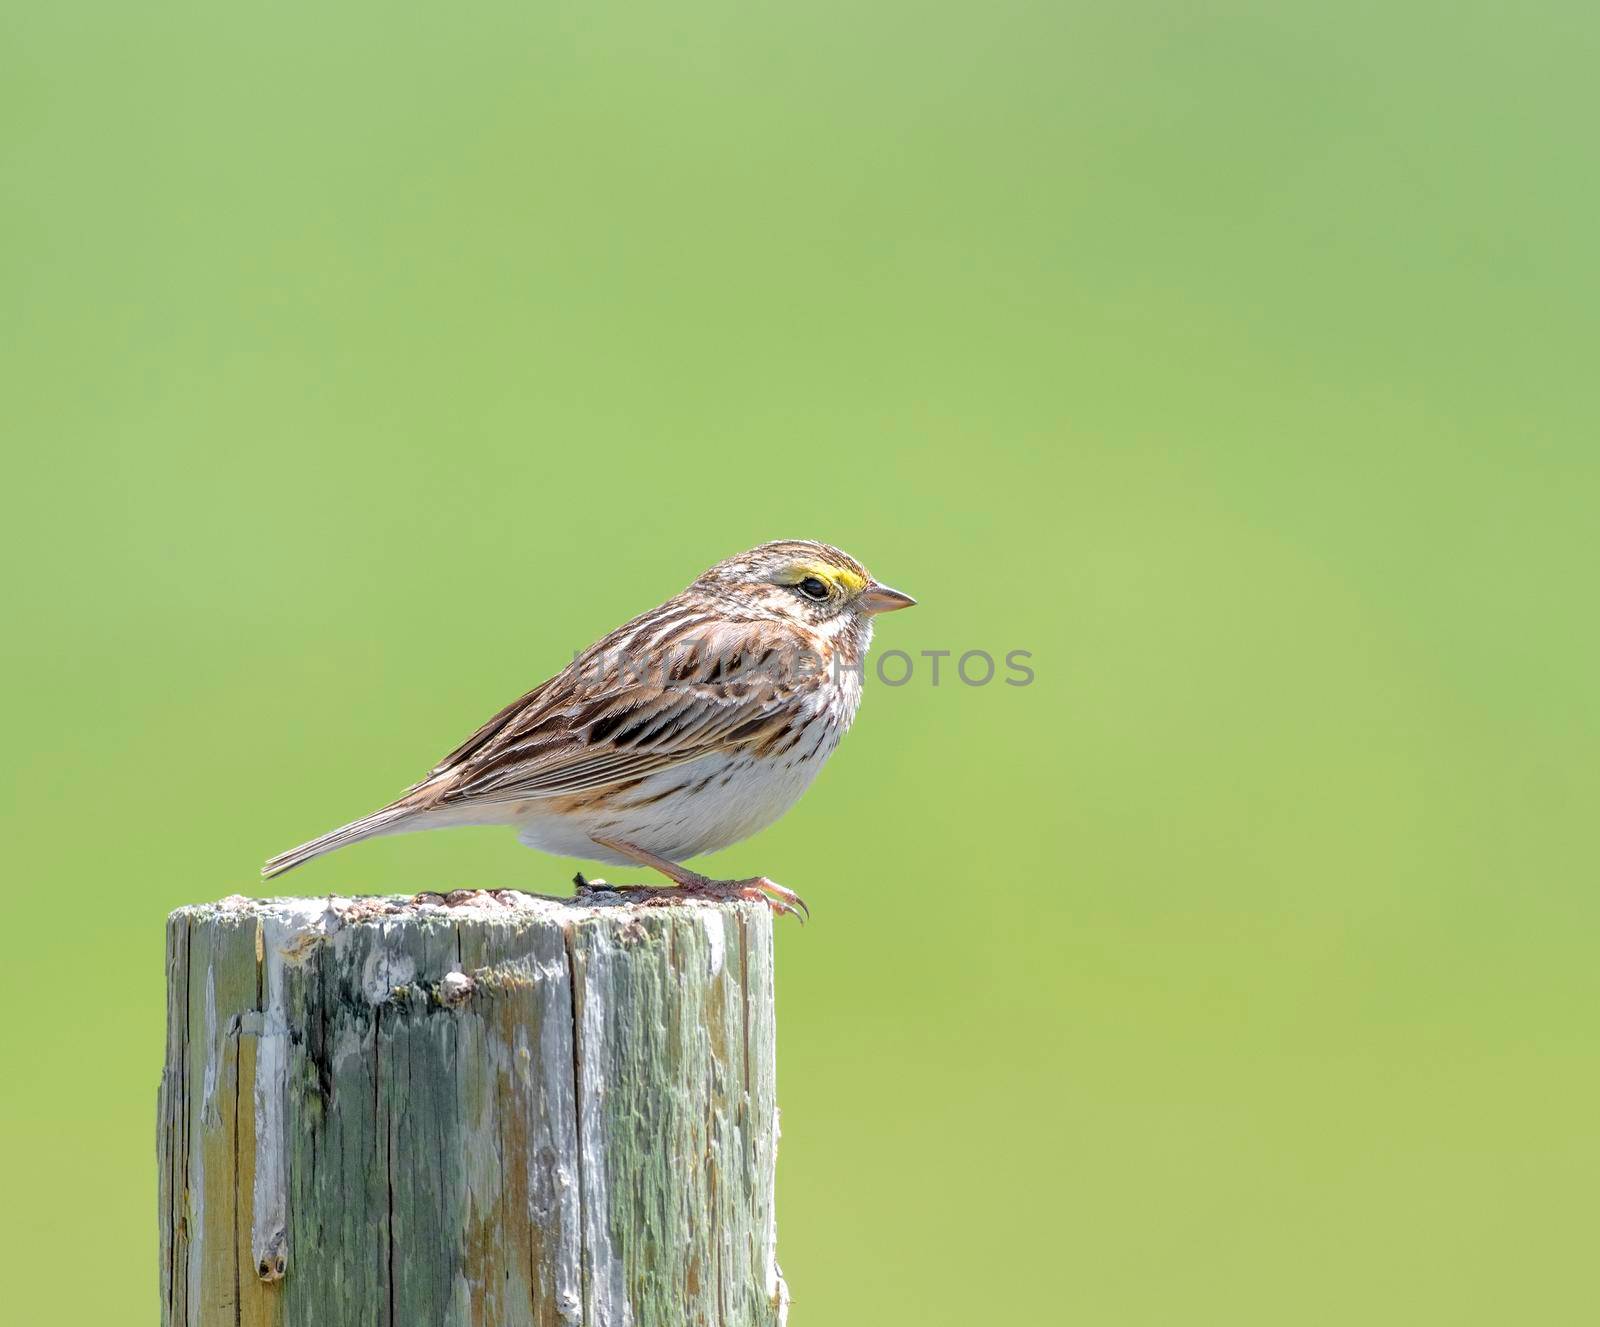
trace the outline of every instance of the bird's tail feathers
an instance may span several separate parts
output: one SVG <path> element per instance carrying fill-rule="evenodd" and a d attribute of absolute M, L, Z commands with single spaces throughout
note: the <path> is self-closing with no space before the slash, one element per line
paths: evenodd
<path fill-rule="evenodd" d="M 310 860 L 342 847 L 379 835 L 398 831 L 406 827 L 404 823 L 419 809 L 408 798 L 402 800 L 273 857 L 262 867 L 261 874 L 264 879 L 274 878 Z"/>

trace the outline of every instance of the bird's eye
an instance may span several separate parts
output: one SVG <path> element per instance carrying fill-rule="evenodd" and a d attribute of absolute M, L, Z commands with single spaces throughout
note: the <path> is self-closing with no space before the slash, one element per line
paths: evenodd
<path fill-rule="evenodd" d="M 828 587 L 819 577 L 809 576 L 800 581 L 797 586 L 798 590 L 807 597 L 815 601 L 825 601 L 828 597 Z"/>

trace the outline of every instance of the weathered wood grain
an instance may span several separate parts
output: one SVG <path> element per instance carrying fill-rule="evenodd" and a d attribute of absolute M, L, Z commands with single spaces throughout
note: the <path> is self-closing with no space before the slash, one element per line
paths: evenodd
<path fill-rule="evenodd" d="M 420 907 L 402 899 L 232 900 L 175 911 L 167 926 L 168 1039 L 158 1119 L 162 1322 L 170 1327 L 522 1327 L 781 1327 L 789 1301 L 775 1256 L 774 1179 L 777 1139 L 770 913 L 750 903 L 582 903 L 503 893 Z"/>

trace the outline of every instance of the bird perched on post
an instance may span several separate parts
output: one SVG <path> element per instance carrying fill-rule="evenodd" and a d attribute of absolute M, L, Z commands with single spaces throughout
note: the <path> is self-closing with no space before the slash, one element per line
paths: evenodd
<path fill-rule="evenodd" d="M 511 825 L 524 844 L 553 854 L 653 867 L 689 894 L 761 898 L 781 913 L 805 908 L 797 895 L 764 877 L 718 882 L 683 868 L 682 860 L 728 846 L 771 824 L 800 797 L 850 725 L 860 703 L 864 664 L 876 614 L 911 606 L 912 597 L 876 582 L 854 558 L 824 543 L 794 540 L 767 543 L 713 566 L 681 593 L 627 623 L 577 656 L 567 668 L 504 708 L 394 803 L 269 860 L 261 873 L 268 879 L 339 847 L 380 835 L 466 825 Z"/>

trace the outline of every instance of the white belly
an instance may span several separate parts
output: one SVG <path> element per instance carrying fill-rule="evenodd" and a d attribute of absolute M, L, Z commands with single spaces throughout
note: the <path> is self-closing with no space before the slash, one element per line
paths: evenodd
<path fill-rule="evenodd" d="M 809 735 L 785 755 L 758 760 L 748 755 L 712 754 L 661 772 L 595 806 L 554 811 L 552 801 L 536 799 L 519 804 L 513 822 L 524 845 L 557 855 L 624 864 L 629 860 L 596 845 L 590 835 L 622 839 L 675 862 L 717 850 L 752 835 L 775 821 L 796 802 L 838 742 L 839 730 L 830 724 L 818 724 L 816 736 Z"/>

